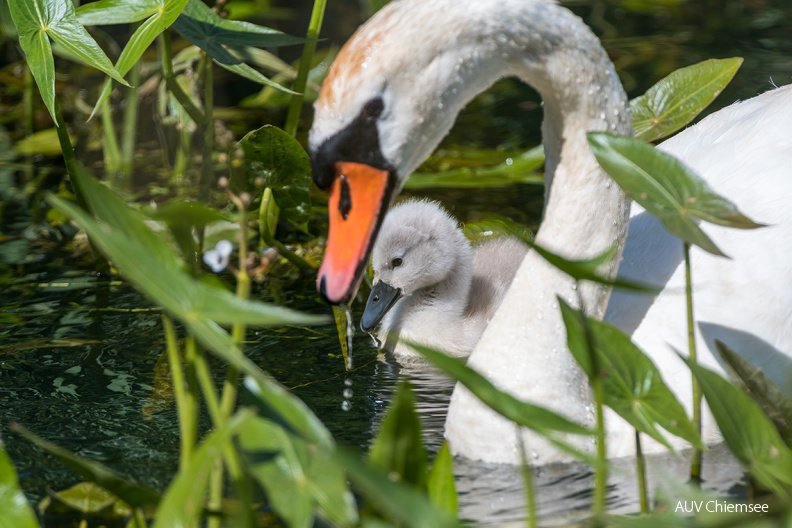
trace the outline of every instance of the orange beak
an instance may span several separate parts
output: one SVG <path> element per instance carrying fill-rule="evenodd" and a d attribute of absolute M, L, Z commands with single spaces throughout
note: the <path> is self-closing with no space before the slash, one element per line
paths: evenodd
<path fill-rule="evenodd" d="M 356 293 L 366 266 L 369 254 L 387 203 L 386 195 L 388 190 L 388 171 L 373 168 L 367 165 L 349 162 L 337 162 L 335 166 L 337 175 L 332 185 L 328 202 L 329 222 L 328 242 L 325 254 L 317 279 L 317 289 L 326 301 L 332 304 L 347 304 Z"/>

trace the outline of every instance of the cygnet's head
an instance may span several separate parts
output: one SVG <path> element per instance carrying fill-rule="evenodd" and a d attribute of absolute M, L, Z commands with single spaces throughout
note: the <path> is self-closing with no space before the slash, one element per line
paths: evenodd
<path fill-rule="evenodd" d="M 412 295 L 417 291 L 447 281 L 468 278 L 472 271 L 472 250 L 457 221 L 436 202 L 412 199 L 398 204 L 387 214 L 372 252 L 372 266 L 374 274 L 374 287 L 367 303 L 361 325 L 365 332 L 372 330 L 385 314 L 400 298 Z"/>

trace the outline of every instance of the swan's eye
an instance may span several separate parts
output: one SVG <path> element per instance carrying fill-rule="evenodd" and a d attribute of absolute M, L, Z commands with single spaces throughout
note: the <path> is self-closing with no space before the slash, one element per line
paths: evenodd
<path fill-rule="evenodd" d="M 402 258 L 396 257 L 391 262 L 392 267 L 395 268 L 401 266 L 403 261 L 402 262 Z"/>
<path fill-rule="evenodd" d="M 363 117 L 367 119 L 374 119 L 378 118 L 381 114 L 384 108 L 384 103 L 381 98 L 377 97 L 368 101 L 363 108 L 362 113 Z"/>

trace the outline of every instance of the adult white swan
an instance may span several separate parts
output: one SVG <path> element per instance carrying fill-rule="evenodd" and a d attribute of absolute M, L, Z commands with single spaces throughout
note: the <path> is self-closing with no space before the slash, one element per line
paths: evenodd
<path fill-rule="evenodd" d="M 315 183 L 330 191 L 328 249 L 317 280 L 320 293 L 331 302 L 348 302 L 356 289 L 383 216 L 408 175 L 431 153 L 467 102 L 502 76 L 515 76 L 534 87 L 543 98 L 547 197 L 543 219 L 536 242 L 572 259 L 590 257 L 626 240 L 630 202 L 600 169 L 587 145 L 586 132 L 598 129 L 628 135 L 631 129 L 626 98 L 613 66 L 595 36 L 575 15 L 547 0 L 403 0 L 389 4 L 356 32 L 332 65 L 317 102 L 310 141 Z M 734 201 L 745 214 L 772 226 L 751 233 L 708 226 L 703 227 L 731 260 L 693 252 L 698 345 L 703 364 L 717 366 L 709 348 L 717 336 L 768 369 L 777 381 L 789 381 L 792 340 L 792 152 L 792 91 L 788 86 L 723 110 L 663 146 L 694 167 L 716 191 Z M 499 309 L 468 362 L 502 388 L 523 399 L 546 405 L 580 422 L 592 423 L 591 398 L 587 383 L 568 351 L 555 296 L 575 301 L 572 281 L 530 251 Z M 593 284 L 582 285 L 580 295 L 590 315 L 604 317 L 629 333 L 660 369 L 667 383 L 690 409 L 690 375 L 669 347 L 686 350 L 681 245 L 651 218 L 635 210 L 621 272 L 664 287 L 657 298 L 614 295 L 609 306 L 609 290 Z M 515 426 L 495 415 L 463 388 L 456 387 L 445 429 L 454 453 L 494 462 L 518 462 Z M 633 453 L 633 430 L 617 417 L 607 415 L 609 457 Z M 566 458 L 540 439 L 524 432 L 527 447 L 537 465 Z M 705 418 L 705 441 L 714 441 L 717 430 Z M 621 254 L 605 270 L 615 275 Z"/>

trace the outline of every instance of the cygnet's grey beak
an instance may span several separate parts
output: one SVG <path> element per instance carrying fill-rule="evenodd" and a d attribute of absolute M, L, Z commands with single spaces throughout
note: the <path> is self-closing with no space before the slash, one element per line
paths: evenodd
<path fill-rule="evenodd" d="M 383 281 L 379 281 L 373 287 L 365 307 L 360 324 L 361 328 L 364 332 L 369 333 L 373 330 L 383 317 L 402 296 L 401 290 L 393 287 Z"/>

